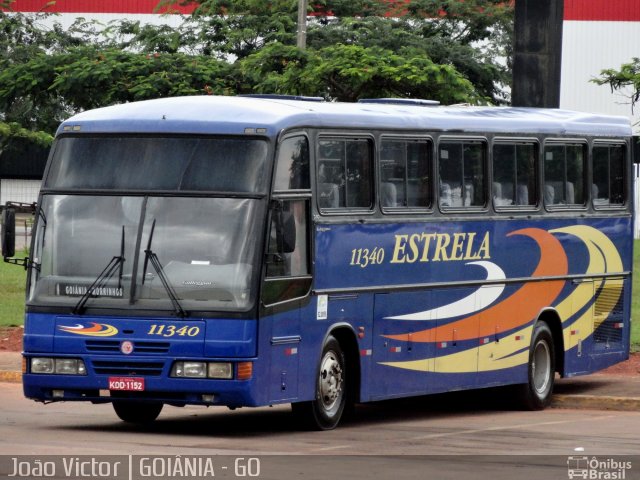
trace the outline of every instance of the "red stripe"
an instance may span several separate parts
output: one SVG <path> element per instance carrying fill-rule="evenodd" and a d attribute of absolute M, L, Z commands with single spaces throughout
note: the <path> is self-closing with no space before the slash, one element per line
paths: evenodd
<path fill-rule="evenodd" d="M 47 4 L 47 0 L 16 0 L 11 6 L 12 10 L 22 12 L 34 12 L 41 11 L 61 13 L 120 13 L 149 14 L 154 13 L 159 0 L 58 0 L 46 8 L 42 8 Z M 564 13 L 564 20 L 601 21 L 640 21 L 640 0 L 565 0 Z M 181 13 L 190 13 L 196 8 L 192 5 L 187 7 L 176 6 L 171 8 Z"/>
<path fill-rule="evenodd" d="M 168 10 L 154 11 L 160 0 L 57 0 L 50 5 L 44 8 L 47 4 L 47 0 L 16 0 L 11 5 L 11 9 L 18 12 L 36 12 L 41 11 L 45 12 L 66 13 L 121 13 L 142 14 L 163 13 Z M 192 5 L 187 7 L 176 6 L 171 8 L 171 12 L 190 13 L 196 8 Z"/>
<path fill-rule="evenodd" d="M 640 21 L 640 0 L 565 0 L 564 7 L 564 20 L 583 21 Z"/>

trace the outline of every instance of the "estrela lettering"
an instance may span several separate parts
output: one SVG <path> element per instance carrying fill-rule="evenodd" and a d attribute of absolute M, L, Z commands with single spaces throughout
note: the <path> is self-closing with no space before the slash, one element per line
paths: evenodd
<path fill-rule="evenodd" d="M 395 244 L 393 254 L 390 263 L 404 263 L 450 261 L 462 261 L 486 259 L 490 259 L 490 237 L 487 231 L 481 241 L 473 231 L 469 233 L 457 233 L 451 234 L 419 233 L 408 235 L 395 235 Z"/>
<path fill-rule="evenodd" d="M 394 245 L 392 254 L 389 258 L 384 247 L 377 246 L 372 248 L 356 248 L 351 251 L 350 265 L 362 268 L 378 265 L 382 265 L 385 261 L 391 264 L 411 264 L 415 263 L 484 260 L 491 258 L 490 247 L 490 233 L 486 232 L 482 235 L 476 232 L 460 233 L 422 233 L 395 235 Z"/>

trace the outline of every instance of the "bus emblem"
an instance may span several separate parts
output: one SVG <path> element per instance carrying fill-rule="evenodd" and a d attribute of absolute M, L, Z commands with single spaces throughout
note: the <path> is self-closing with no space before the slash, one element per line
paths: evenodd
<path fill-rule="evenodd" d="M 134 348 L 133 343 L 130 341 L 123 341 L 120 346 L 120 349 L 123 354 L 128 355 L 132 353 Z"/>

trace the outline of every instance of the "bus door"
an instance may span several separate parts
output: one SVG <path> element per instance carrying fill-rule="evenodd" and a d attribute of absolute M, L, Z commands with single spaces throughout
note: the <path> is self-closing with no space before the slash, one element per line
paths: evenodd
<path fill-rule="evenodd" d="M 301 135 L 291 135 L 280 142 L 276 159 L 276 167 L 272 198 L 269 213 L 270 222 L 268 244 L 265 257 L 266 271 L 261 300 L 262 307 L 260 324 L 261 336 L 268 344 L 263 343 L 263 349 L 259 354 L 269 358 L 269 401 L 280 401 L 295 400 L 298 396 L 298 384 L 300 349 L 303 337 L 301 323 L 303 305 L 308 305 L 312 280 L 310 266 L 310 208 L 309 153 L 307 137 Z"/>
<path fill-rule="evenodd" d="M 427 373 L 434 370 L 434 345 L 431 339 L 435 332 L 429 330 L 434 324 L 429 312 L 431 292 L 422 290 L 414 292 L 400 292 L 375 295 L 374 316 L 374 335 L 372 353 L 373 360 L 372 373 L 370 377 L 370 389 L 373 399 L 426 393 Z"/>
<path fill-rule="evenodd" d="M 308 232 L 309 204 L 308 200 L 291 200 L 274 204 L 272 208 L 271 232 L 266 260 L 266 276 L 262 291 L 263 312 L 261 316 L 261 329 L 271 332 L 268 346 L 270 358 L 270 401 L 296 399 L 297 393 L 300 346 L 302 340 L 301 315 L 302 305 L 307 305 L 311 282 L 311 277 L 309 273 L 308 242 Z"/>

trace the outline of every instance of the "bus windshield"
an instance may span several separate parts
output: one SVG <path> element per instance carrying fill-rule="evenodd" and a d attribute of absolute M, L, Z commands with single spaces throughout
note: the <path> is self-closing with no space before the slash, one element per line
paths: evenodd
<path fill-rule="evenodd" d="M 64 189 L 170 191 L 203 191 L 265 194 L 268 185 L 266 167 L 268 145 L 266 141 L 254 138 L 232 137 L 200 137 L 178 136 L 173 137 L 137 136 L 65 136 L 56 141 L 50 170 L 44 183 L 44 189 Z"/>
<path fill-rule="evenodd" d="M 261 202 L 255 199 L 63 195 L 44 195 L 33 257 L 37 267 L 32 274 L 30 302 L 35 305 L 63 305 L 73 308 L 114 257 L 122 257 L 117 266 L 90 294 L 85 306 L 100 308 L 139 308 L 149 310 L 173 310 L 171 299 L 162 283 L 161 275 L 149 260 L 154 253 L 182 306 L 186 311 L 241 311 L 250 308 L 253 301 L 252 282 L 259 223 L 256 219 Z"/>
<path fill-rule="evenodd" d="M 31 277 L 29 300 L 31 305 L 66 306 L 78 313 L 79 307 L 116 309 L 131 308 L 153 311 L 186 312 L 247 311 L 254 303 L 253 280 L 258 269 L 253 266 L 259 246 L 262 211 L 267 184 L 265 175 L 268 146 L 266 141 L 252 138 L 200 137 L 162 137 L 68 136 L 57 141 L 44 187 L 33 255 L 36 268 Z M 203 193 L 183 195 L 182 191 Z"/>

